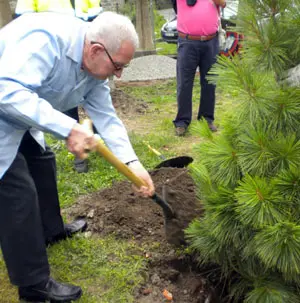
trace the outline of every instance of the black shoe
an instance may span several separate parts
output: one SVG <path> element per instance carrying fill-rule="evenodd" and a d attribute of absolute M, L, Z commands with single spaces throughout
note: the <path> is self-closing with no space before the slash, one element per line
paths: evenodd
<path fill-rule="evenodd" d="M 73 222 L 68 224 L 64 224 L 66 236 L 68 237 L 72 237 L 75 233 L 82 232 L 84 232 L 87 228 L 87 221 L 82 218 L 78 218 L 73 221 Z"/>
<path fill-rule="evenodd" d="M 213 132 L 217 132 L 218 128 L 217 130 L 217 127 L 211 122 L 209 123 L 208 124 L 209 129 Z"/>
<path fill-rule="evenodd" d="M 54 279 L 50 278 L 42 287 L 41 283 L 37 285 L 30 286 L 24 287 L 19 287 L 19 297 L 21 301 L 30 302 L 44 302 L 49 301 L 52 303 L 59 302 L 68 303 L 76 300 L 80 298 L 82 294 L 82 291 L 80 287 L 68 284 L 57 283 Z"/>
<path fill-rule="evenodd" d="M 175 132 L 177 136 L 184 136 L 186 132 L 187 128 L 182 126 L 179 126 L 175 128 Z"/>
<path fill-rule="evenodd" d="M 79 173 L 87 173 L 88 171 L 88 163 L 86 159 L 84 160 L 76 158 L 74 161 L 74 169 Z"/>
<path fill-rule="evenodd" d="M 75 219 L 72 223 L 66 224 L 64 224 L 64 232 L 63 232 L 51 237 L 48 237 L 46 240 L 46 245 L 52 245 L 62 240 L 65 240 L 68 236 L 69 238 L 71 237 L 76 233 L 80 232 L 84 232 L 87 228 L 87 221 L 81 218 L 77 218 L 79 219 Z"/>

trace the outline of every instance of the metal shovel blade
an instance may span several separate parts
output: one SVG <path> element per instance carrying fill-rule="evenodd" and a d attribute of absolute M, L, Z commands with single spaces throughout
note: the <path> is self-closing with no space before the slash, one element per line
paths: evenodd
<path fill-rule="evenodd" d="M 162 162 L 155 167 L 157 169 L 164 167 L 168 167 L 183 168 L 187 166 L 191 163 L 193 162 L 193 158 L 188 156 L 179 156 L 181 157 L 177 157 L 169 159 L 168 159 Z"/>

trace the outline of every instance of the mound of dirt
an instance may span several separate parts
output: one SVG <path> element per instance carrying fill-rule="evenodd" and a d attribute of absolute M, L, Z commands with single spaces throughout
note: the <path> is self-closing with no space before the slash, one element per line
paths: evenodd
<path fill-rule="evenodd" d="M 114 233 L 117 237 L 140 240 L 144 242 L 166 242 L 164 222 L 164 216 L 161 208 L 151 198 L 144 198 L 136 195 L 133 190 L 130 182 L 126 181 L 116 182 L 111 187 L 80 198 L 68 211 L 69 215 L 74 216 L 84 216 L 88 218 L 89 228 L 91 232 L 103 235 Z M 183 221 L 183 228 L 187 227 L 188 224 L 194 217 L 202 215 L 201 206 L 198 201 L 195 194 L 195 186 L 193 181 L 186 169 L 170 168 L 163 168 L 150 172 L 156 186 L 156 192 L 160 195 L 164 186 L 168 188 L 168 202 L 175 211 L 180 221 Z"/>
<path fill-rule="evenodd" d="M 136 293 L 136 303 L 152 303 L 165 302 L 162 293 L 164 287 L 174 295 L 173 302 L 184 303 L 219 302 L 214 296 L 214 292 L 209 282 L 199 274 L 192 263 L 183 256 L 178 256 L 174 247 L 167 242 L 166 233 L 172 233 L 171 227 L 165 229 L 165 219 L 161 208 L 152 199 L 139 197 L 133 192 L 131 184 L 126 181 L 114 183 L 111 187 L 80 198 L 67 212 L 70 217 L 85 216 L 88 221 L 88 231 L 101 235 L 113 234 L 117 237 L 137 241 L 141 246 L 150 248 L 152 244 L 159 242 L 159 249 L 147 253 L 149 260 L 148 277 L 143 285 Z M 186 227 L 193 218 L 201 216 L 202 212 L 201 205 L 196 197 L 195 185 L 186 168 L 161 168 L 150 172 L 156 186 L 156 192 L 160 195 L 163 189 L 167 189 L 168 202 L 175 212 L 182 228 Z M 177 237 L 177 234 L 171 236 Z"/>
<path fill-rule="evenodd" d="M 117 112 L 119 117 L 122 118 L 123 115 L 130 115 L 134 116 L 136 114 L 143 114 L 147 111 L 148 107 L 147 103 L 141 99 L 134 98 L 130 96 L 120 89 L 115 88 L 117 89 L 112 90 L 111 93 L 112 101 L 115 108 Z"/>

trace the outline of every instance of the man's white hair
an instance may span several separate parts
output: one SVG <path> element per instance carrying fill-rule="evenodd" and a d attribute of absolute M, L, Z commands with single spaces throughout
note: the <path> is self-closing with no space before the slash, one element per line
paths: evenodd
<path fill-rule="evenodd" d="M 123 41 L 127 41 L 131 42 L 135 49 L 137 49 L 139 42 L 138 36 L 134 26 L 129 18 L 123 15 L 118 14 L 113 12 L 102 12 L 91 22 L 86 34 L 87 40 L 91 41 L 95 41 L 102 42 L 105 46 L 110 52 L 115 53 L 119 50 Z"/>

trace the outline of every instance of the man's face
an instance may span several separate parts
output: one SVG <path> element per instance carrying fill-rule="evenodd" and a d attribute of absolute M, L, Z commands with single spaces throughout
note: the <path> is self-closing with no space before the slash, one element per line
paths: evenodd
<path fill-rule="evenodd" d="M 111 54 L 106 48 L 105 43 L 93 42 L 89 42 L 85 49 L 83 61 L 83 65 L 85 70 L 94 77 L 98 79 L 104 80 L 113 75 L 120 78 L 124 68 L 129 64 L 134 55 L 135 50 L 132 44 L 128 41 L 124 41 L 119 49 L 115 54 Z"/>

